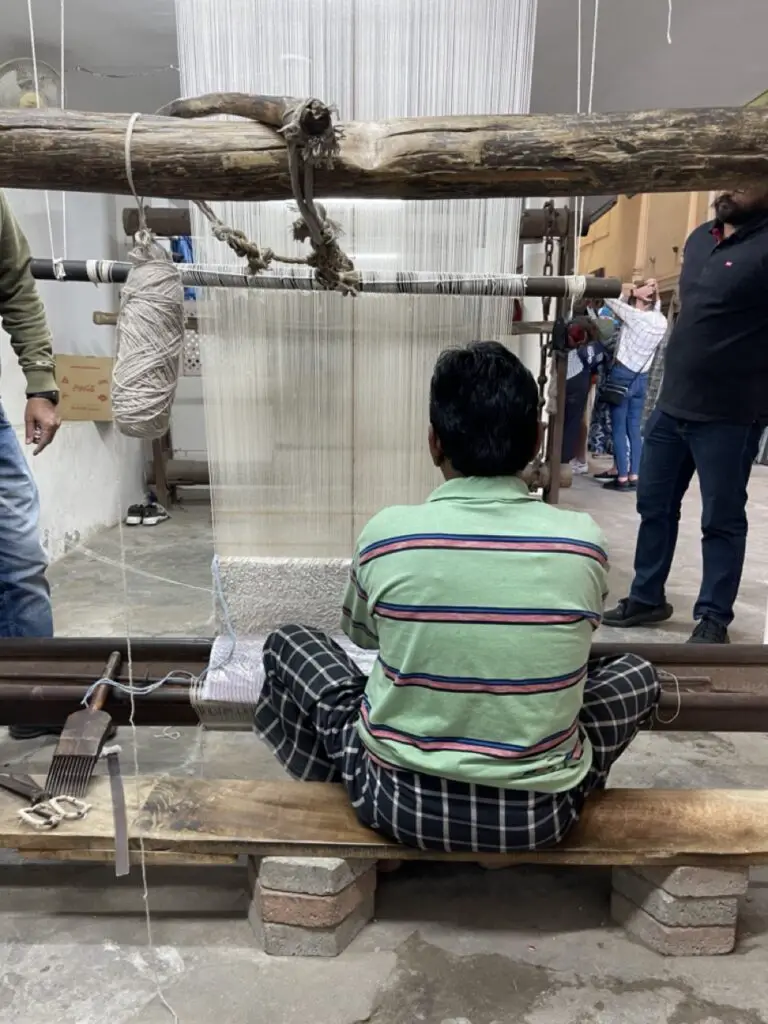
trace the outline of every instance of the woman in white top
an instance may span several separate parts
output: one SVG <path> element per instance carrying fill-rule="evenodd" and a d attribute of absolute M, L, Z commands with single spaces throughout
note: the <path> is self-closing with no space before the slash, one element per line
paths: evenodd
<path fill-rule="evenodd" d="M 655 353 L 667 330 L 667 319 L 661 312 L 656 281 L 651 279 L 638 286 L 624 285 L 620 300 L 608 299 L 605 303 L 622 322 L 615 354 L 615 361 L 607 382 L 606 395 L 612 394 L 611 409 L 612 436 L 617 475 L 603 484 L 607 488 L 623 491 L 634 489 L 637 483 L 642 445 L 641 422 L 648 384 L 648 375 Z"/>

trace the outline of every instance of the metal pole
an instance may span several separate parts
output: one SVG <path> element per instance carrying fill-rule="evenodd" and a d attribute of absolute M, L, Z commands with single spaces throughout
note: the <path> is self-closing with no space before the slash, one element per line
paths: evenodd
<path fill-rule="evenodd" d="M 414 294 L 499 297 L 543 296 L 568 297 L 579 285 L 579 279 L 567 276 L 553 277 L 525 277 L 521 275 L 475 275 L 403 271 L 392 275 L 363 270 L 360 274 L 360 291 L 364 293 L 385 294 Z M 287 270 L 268 271 L 256 277 L 224 270 L 220 271 L 192 265 L 179 265 L 183 282 L 186 286 L 251 288 L 269 290 L 325 291 L 310 273 Z M 63 260 L 59 261 L 32 259 L 30 266 L 34 279 L 61 282 L 124 283 L 132 266 L 128 263 L 105 260 Z M 619 297 L 622 283 L 616 278 L 586 277 L 584 296 L 590 298 Z"/>

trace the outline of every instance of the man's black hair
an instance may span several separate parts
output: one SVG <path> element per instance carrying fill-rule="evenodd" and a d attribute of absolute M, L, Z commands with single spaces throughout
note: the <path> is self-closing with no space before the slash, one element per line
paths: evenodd
<path fill-rule="evenodd" d="M 474 342 L 464 348 L 446 350 L 439 356 L 432 378 L 430 392 L 430 421 L 444 453 L 455 471 L 464 476 L 510 476 L 521 472 L 534 455 L 538 436 L 538 389 L 533 376 L 518 358 L 498 342 Z"/>

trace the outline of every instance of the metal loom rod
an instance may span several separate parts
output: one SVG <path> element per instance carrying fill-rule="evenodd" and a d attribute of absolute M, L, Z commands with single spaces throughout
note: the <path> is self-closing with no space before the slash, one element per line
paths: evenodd
<path fill-rule="evenodd" d="M 648 727 L 654 730 L 683 731 L 768 732 L 768 694 L 737 693 L 679 692 L 671 688 L 664 691 L 659 708 L 659 717 Z M 63 721 L 69 714 L 79 709 L 87 687 L 86 683 L 79 687 L 68 685 L 41 685 L 34 680 L 5 682 L 0 677 L 0 725 L 21 724 L 49 724 Z M 135 721 L 137 725 L 150 726 L 166 725 L 195 726 L 200 723 L 197 711 L 190 699 L 190 689 L 179 685 L 170 684 L 135 699 Z M 127 725 L 131 714 L 131 704 L 126 695 L 112 690 L 105 704 L 113 721 L 119 725 Z"/>
<path fill-rule="evenodd" d="M 362 270 L 360 292 L 368 294 L 408 294 L 504 297 L 526 296 L 563 298 L 573 294 L 580 279 L 571 276 L 527 277 L 520 275 L 475 275 L 405 271 L 391 275 Z M 287 271 L 267 271 L 257 276 L 199 268 L 191 265 L 180 269 L 185 286 L 250 288 L 266 290 L 324 291 L 311 274 Z M 58 260 L 33 259 L 31 263 L 32 276 L 39 280 L 67 282 L 120 283 L 125 281 L 131 267 L 129 263 L 107 260 Z M 621 293 L 621 283 L 618 278 L 585 277 L 584 298 L 616 298 Z"/>

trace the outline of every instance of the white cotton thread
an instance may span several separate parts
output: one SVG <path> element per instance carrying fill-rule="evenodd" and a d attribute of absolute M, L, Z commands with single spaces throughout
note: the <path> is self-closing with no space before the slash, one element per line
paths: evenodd
<path fill-rule="evenodd" d="M 673 715 L 667 719 L 662 718 L 657 708 L 655 713 L 656 719 L 660 724 L 666 725 L 670 725 L 676 721 L 680 714 L 682 704 L 680 683 L 676 675 L 670 672 L 663 670 L 659 670 L 658 673 L 660 681 L 672 680 L 675 684 L 676 696 L 676 709 Z"/>
<path fill-rule="evenodd" d="M 118 513 L 118 527 L 125 629 L 130 709 L 129 725 L 131 730 L 133 753 L 133 768 L 137 809 L 141 801 L 137 729 L 135 721 L 135 689 L 133 683 L 133 667 L 130 612 L 131 606 L 128 583 L 128 572 L 125 534 L 120 496 L 123 492 L 120 464 L 119 438 L 115 435 L 116 456 L 115 460 L 117 477 Z M 151 955 L 149 965 L 155 987 L 156 996 L 171 1016 L 174 1024 L 180 1024 L 180 1019 L 163 992 L 154 961 L 155 947 L 152 926 L 149 889 L 147 873 L 146 854 L 143 835 L 138 835 L 139 845 L 139 858 L 147 940 L 147 948 Z"/>
<path fill-rule="evenodd" d="M 178 383 L 185 331 L 184 288 L 180 271 L 169 254 L 147 230 L 143 204 L 136 191 L 131 158 L 132 132 L 140 114 L 134 113 L 129 120 L 125 137 L 125 169 L 127 181 L 138 206 L 140 228 L 136 237 L 137 243 L 129 256 L 132 267 L 122 291 L 116 331 L 117 345 L 112 381 L 112 403 L 113 417 L 119 431 L 127 436 L 148 440 L 161 438 L 168 430 L 172 405 Z"/>
<path fill-rule="evenodd" d="M 36 104 L 37 110 L 41 109 L 40 85 L 32 0 L 27 0 L 27 8 L 30 39 L 30 49 L 32 62 Z M 49 191 L 45 189 L 44 198 L 51 256 L 56 280 L 64 280 L 64 274 L 61 262 L 57 259 Z M 60 0 L 60 24 L 62 67 L 62 72 L 60 77 L 62 101 L 63 108 L 63 79 L 64 0 Z M 64 245 L 64 256 L 66 259 L 66 204 L 65 193 L 61 192 L 62 202 Z"/>
<path fill-rule="evenodd" d="M 162 437 L 168 430 L 172 405 L 178 382 L 184 337 L 184 289 L 179 270 L 164 249 L 150 237 L 144 237 L 129 256 L 134 265 L 123 288 L 117 323 L 117 347 L 112 382 L 113 418 L 120 432 L 131 437 L 150 440 Z"/>
<path fill-rule="evenodd" d="M 595 0 L 592 31 L 592 43 L 586 113 L 593 113 L 594 92 L 596 76 L 596 61 L 600 0 Z M 576 94 L 576 113 L 582 113 L 582 83 L 583 73 L 582 69 L 583 55 L 582 39 L 583 17 L 583 0 L 578 0 L 577 17 L 577 71 Z M 584 196 L 575 197 L 573 206 L 574 214 L 574 270 L 579 270 L 581 245 L 581 234 L 584 215 L 585 201 Z M 572 304 L 582 298 L 584 293 L 572 296 Z"/>

